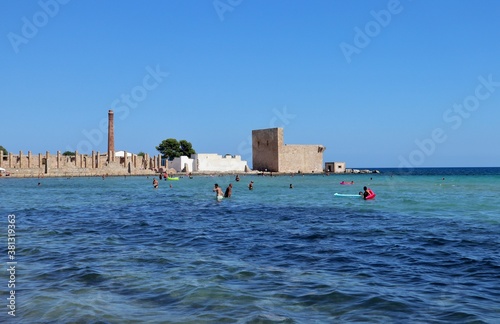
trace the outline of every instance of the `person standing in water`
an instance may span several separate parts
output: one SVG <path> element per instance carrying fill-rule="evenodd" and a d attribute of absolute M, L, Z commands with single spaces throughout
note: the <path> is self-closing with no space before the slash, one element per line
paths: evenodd
<path fill-rule="evenodd" d="M 224 192 L 223 194 L 222 190 L 217 183 L 214 186 L 214 187 L 213 191 L 216 192 L 216 199 L 218 200 L 222 200 L 224 195 Z"/>
<path fill-rule="evenodd" d="M 253 190 L 253 181 L 250 181 L 249 185 L 248 186 L 249 190 Z"/>
<path fill-rule="evenodd" d="M 225 192 L 224 197 L 227 198 L 231 197 L 232 193 L 232 184 L 230 183 L 228 187 L 227 187 Z"/>

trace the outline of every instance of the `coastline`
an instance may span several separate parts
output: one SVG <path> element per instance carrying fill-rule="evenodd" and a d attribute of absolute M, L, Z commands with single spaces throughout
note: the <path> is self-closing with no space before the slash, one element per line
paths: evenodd
<path fill-rule="evenodd" d="M 134 170 L 129 173 L 126 169 L 118 170 L 113 168 L 91 169 L 64 169 L 52 170 L 48 173 L 40 172 L 40 169 L 23 169 L 5 168 L 6 171 L 0 175 L 0 179 L 7 178 L 57 178 L 64 177 L 68 178 L 73 177 L 99 177 L 106 176 L 104 177 L 113 176 L 153 176 L 159 173 L 154 170 Z"/>
<path fill-rule="evenodd" d="M 180 177 L 215 176 L 231 176 L 242 175 L 263 176 L 267 177 L 272 176 L 278 177 L 283 176 L 299 176 L 303 175 L 330 176 L 343 176 L 382 175 L 396 176 L 411 175 L 424 175 L 447 176 L 455 174 L 458 170 L 459 174 L 468 175 L 482 174 L 485 170 L 489 170 L 490 175 L 500 174 L 500 167 L 427 167 L 407 169 L 383 167 L 371 170 L 369 169 L 358 169 L 363 172 L 327 173 L 329 172 L 313 173 L 285 172 L 253 171 L 206 171 L 186 173 L 184 172 L 177 172 L 171 169 L 167 172 L 171 175 Z M 5 168 L 6 172 L 0 173 L 0 179 L 17 178 L 49 178 L 94 177 L 153 176 L 159 176 L 161 170 L 147 169 L 132 169 L 131 172 L 124 168 L 104 167 L 99 169 L 92 169 L 88 168 L 84 169 L 51 169 L 48 174 L 41 172 L 41 169 L 27 169 Z M 11 175 L 6 177 L 6 173 Z"/>
<path fill-rule="evenodd" d="M 6 172 L 0 175 L 0 179 L 5 178 L 53 178 L 90 177 L 102 177 L 145 176 L 158 176 L 165 172 L 162 170 L 133 170 L 131 173 L 126 170 L 106 169 L 107 168 L 97 169 L 82 169 L 68 170 L 62 169 L 55 172 L 46 173 L 38 172 L 38 169 L 34 170 L 30 169 L 20 169 L 6 168 Z M 290 176 L 313 175 L 321 176 L 340 175 L 380 174 L 381 172 L 377 170 L 372 171 L 366 170 L 362 170 L 362 172 L 347 172 L 343 173 L 323 172 L 281 172 L 259 171 L 209 171 L 191 172 L 187 174 L 184 172 L 177 172 L 171 169 L 167 173 L 171 175 L 188 177 L 191 176 L 225 176 L 248 175 L 272 177 L 275 176 Z"/>

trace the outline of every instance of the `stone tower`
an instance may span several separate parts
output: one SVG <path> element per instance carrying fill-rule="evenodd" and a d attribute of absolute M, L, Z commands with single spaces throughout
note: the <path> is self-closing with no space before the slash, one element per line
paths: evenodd
<path fill-rule="evenodd" d="M 283 128 L 271 128 L 269 129 L 252 130 L 252 168 L 255 170 L 278 172 L 280 171 L 279 164 L 279 160 L 280 150 L 283 145 Z"/>
<path fill-rule="evenodd" d="M 114 114 L 113 110 L 109 110 L 108 113 L 108 161 L 110 162 L 114 162 L 114 155 L 115 151 L 114 142 Z"/>
<path fill-rule="evenodd" d="M 252 152 L 253 170 L 277 172 L 286 172 L 317 173 L 323 171 L 323 153 L 326 148 L 322 145 L 294 145 L 284 144 L 284 137 L 283 128 L 271 128 L 269 129 L 252 130 Z"/>

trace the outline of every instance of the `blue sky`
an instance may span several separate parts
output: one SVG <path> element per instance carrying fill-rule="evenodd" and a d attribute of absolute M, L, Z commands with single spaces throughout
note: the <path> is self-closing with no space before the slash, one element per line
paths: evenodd
<path fill-rule="evenodd" d="M 323 161 L 345 161 L 348 167 L 500 166 L 499 134 L 500 110 L 500 1 L 373 1 L 299 1 L 223 0 L 136 1 L 58 0 L 23 1 L 5 0 L 0 2 L 1 37 L 0 42 L 0 109 L 2 116 L 0 142 L 8 151 L 41 153 L 71 150 L 105 152 L 107 147 L 105 126 L 107 110 L 114 109 L 116 149 L 157 154 L 155 147 L 165 138 L 187 139 L 199 153 L 239 154 L 251 164 L 251 129 L 284 127 L 286 144 L 320 144 L 327 146 Z"/>

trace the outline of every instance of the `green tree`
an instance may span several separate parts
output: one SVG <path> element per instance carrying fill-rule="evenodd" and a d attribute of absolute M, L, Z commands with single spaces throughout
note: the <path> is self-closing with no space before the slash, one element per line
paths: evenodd
<path fill-rule="evenodd" d="M 163 158 L 167 158 L 172 161 L 175 157 L 179 157 L 183 155 L 187 155 L 189 157 L 197 152 L 192 148 L 192 143 L 185 140 L 181 140 L 180 142 L 173 138 L 169 138 L 162 141 L 159 146 L 155 148 L 161 153 Z"/>
<path fill-rule="evenodd" d="M 4 155 L 8 155 L 8 151 L 2 146 L 0 144 L 0 150 L 4 152 L 3 153 Z"/>
<path fill-rule="evenodd" d="M 66 156 L 75 156 L 75 152 L 67 151 L 66 151 L 61 155 Z"/>
<path fill-rule="evenodd" d="M 144 157 L 145 155 L 145 153 L 141 151 L 142 152 L 140 152 L 136 155 L 139 156 Z"/>
<path fill-rule="evenodd" d="M 162 141 L 159 146 L 155 148 L 161 153 L 163 158 L 167 158 L 171 160 L 176 157 L 180 156 L 180 145 L 178 141 L 176 139 L 172 138 L 168 138 L 168 139 Z"/>
<path fill-rule="evenodd" d="M 185 140 L 181 140 L 179 141 L 181 152 L 181 156 L 187 156 L 190 158 L 192 154 L 196 154 L 196 151 L 192 148 L 192 144 L 189 142 Z"/>

